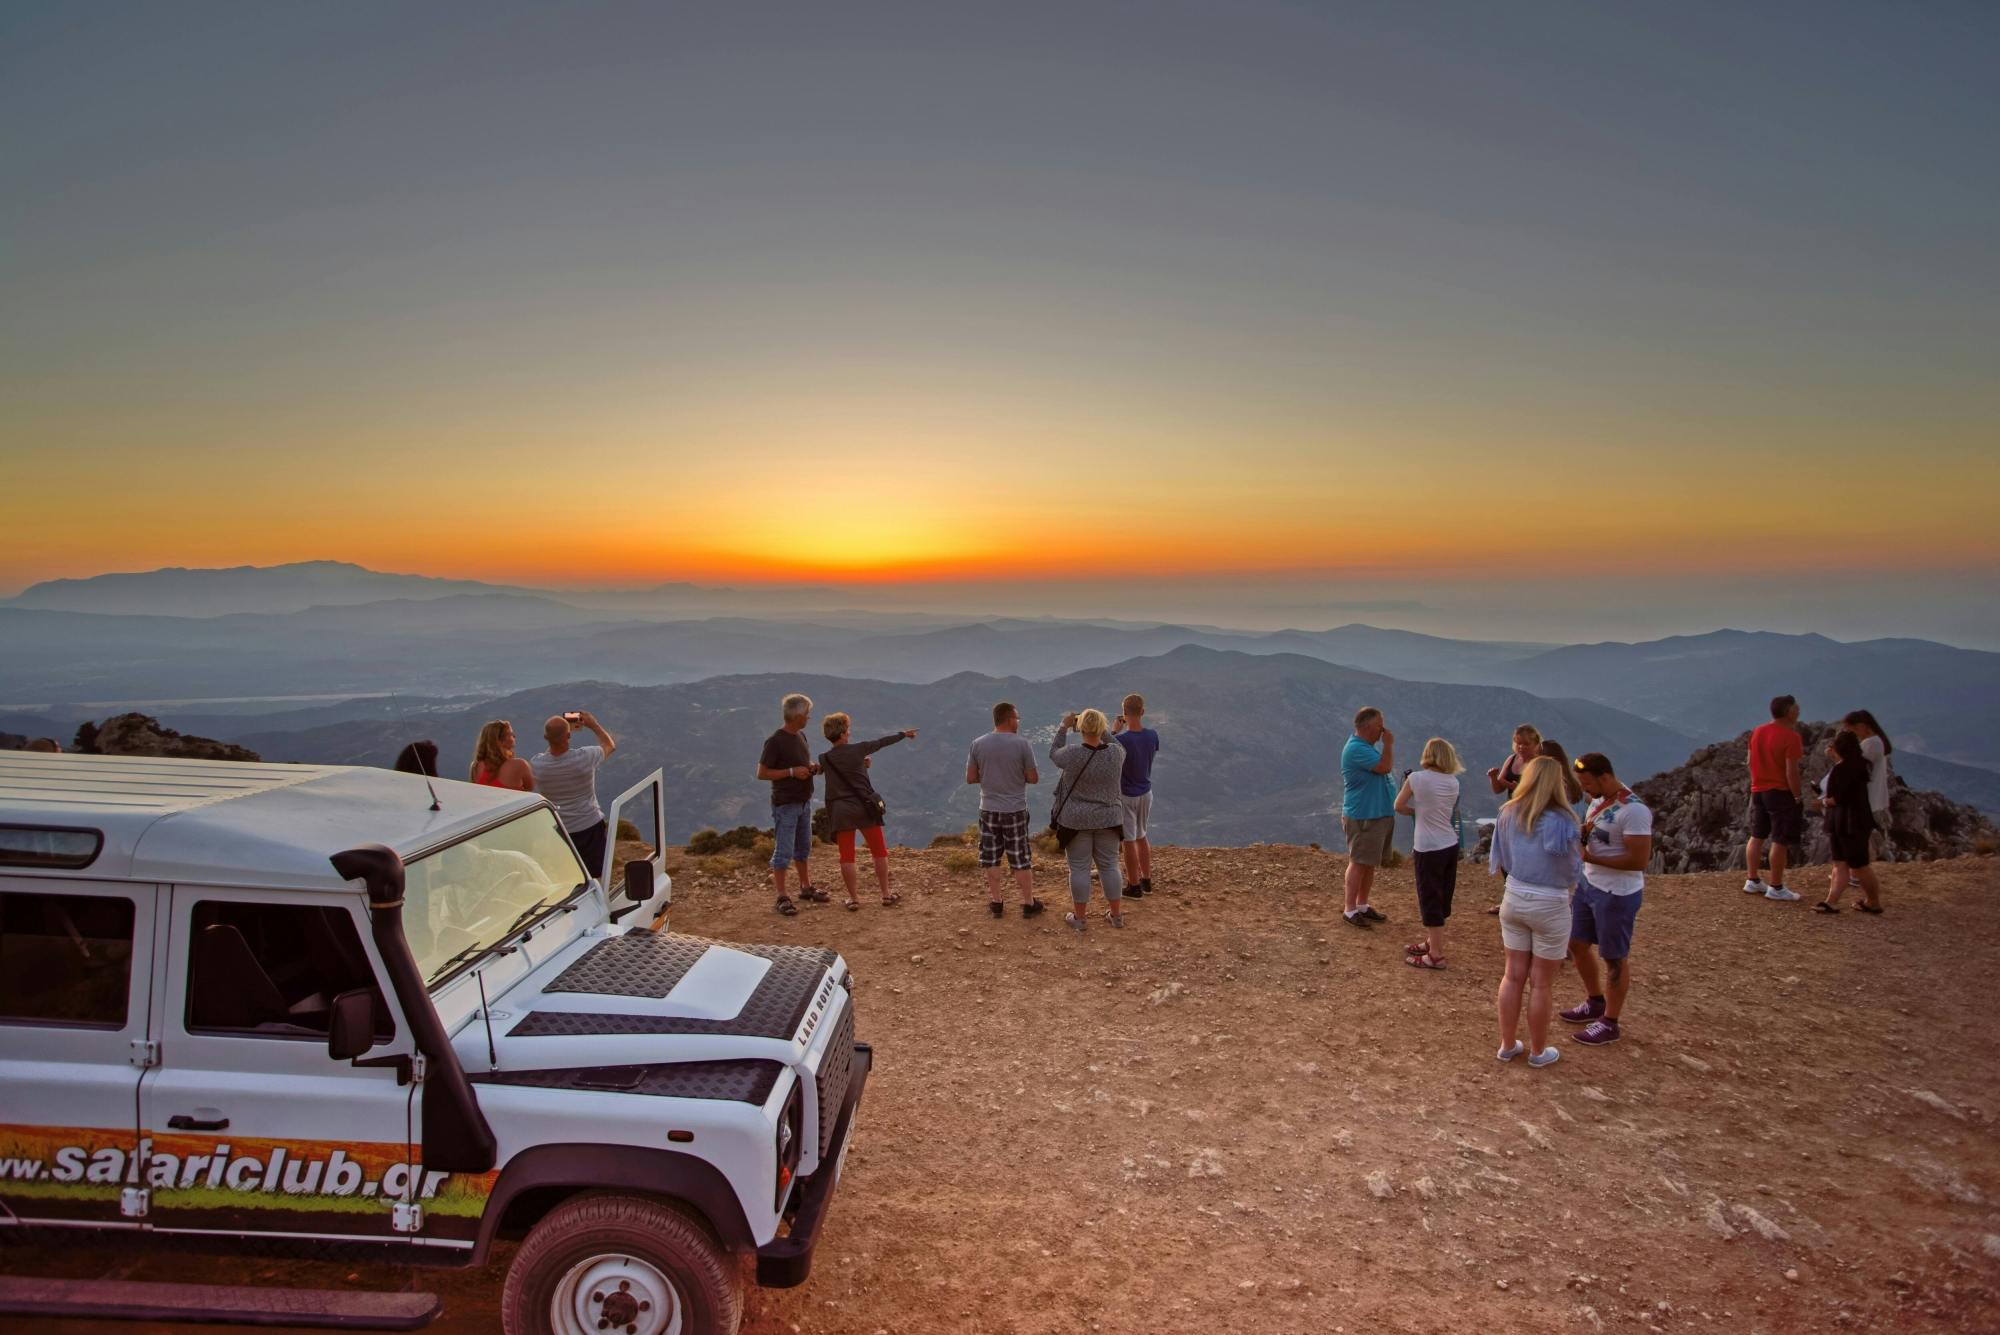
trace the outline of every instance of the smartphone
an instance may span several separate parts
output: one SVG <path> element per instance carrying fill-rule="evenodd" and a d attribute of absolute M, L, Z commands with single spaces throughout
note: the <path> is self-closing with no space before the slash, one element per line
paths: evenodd
<path fill-rule="evenodd" d="M 563 715 L 566 722 L 574 726 L 580 723 L 581 715 L 581 711 L 566 711 Z"/>

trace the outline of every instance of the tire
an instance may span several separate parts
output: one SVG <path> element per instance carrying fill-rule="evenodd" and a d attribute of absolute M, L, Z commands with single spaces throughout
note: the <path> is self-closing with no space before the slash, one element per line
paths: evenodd
<path fill-rule="evenodd" d="M 659 1201 L 635 1196 L 600 1194 L 575 1198 L 554 1209 L 531 1230 L 508 1269 L 502 1300 L 503 1332 L 510 1335 L 608 1335 L 635 1328 L 639 1335 L 737 1335 L 741 1314 L 740 1268 L 690 1217 Z M 596 1314 L 608 1314 L 611 1320 L 600 1327 Z"/>

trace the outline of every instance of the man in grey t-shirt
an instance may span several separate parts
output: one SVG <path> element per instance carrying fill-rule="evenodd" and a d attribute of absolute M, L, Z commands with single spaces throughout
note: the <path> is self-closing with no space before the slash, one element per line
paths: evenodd
<path fill-rule="evenodd" d="M 603 876 L 609 826 L 596 796 L 596 770 L 616 748 L 616 742 L 588 711 L 551 716 L 545 724 L 544 734 L 548 749 L 531 760 L 537 790 L 555 806 L 559 818 L 592 877 Z M 573 729 L 586 728 L 596 736 L 599 745 L 571 746 Z"/>
<path fill-rule="evenodd" d="M 1004 700 L 993 707 L 994 729 L 971 744 L 965 782 L 980 786 L 979 860 L 989 888 L 989 912 L 996 918 L 1004 916 L 1004 896 L 1000 867 L 1003 851 L 1021 894 L 1023 918 L 1037 916 L 1044 908 L 1033 892 L 1032 855 L 1028 829 L 1027 787 L 1039 782 L 1032 745 L 1018 734 L 1018 710 Z"/>

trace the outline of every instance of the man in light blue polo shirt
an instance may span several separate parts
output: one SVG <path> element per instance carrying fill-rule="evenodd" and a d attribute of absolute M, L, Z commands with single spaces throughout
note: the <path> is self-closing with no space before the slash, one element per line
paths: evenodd
<path fill-rule="evenodd" d="M 1380 709 L 1365 706 L 1353 717 L 1354 734 L 1344 746 L 1341 759 L 1343 783 L 1342 822 L 1349 859 L 1345 877 L 1345 920 L 1351 925 L 1365 928 L 1388 919 L 1368 903 L 1375 871 L 1387 858 L 1394 827 L 1393 734 L 1385 727 Z"/>

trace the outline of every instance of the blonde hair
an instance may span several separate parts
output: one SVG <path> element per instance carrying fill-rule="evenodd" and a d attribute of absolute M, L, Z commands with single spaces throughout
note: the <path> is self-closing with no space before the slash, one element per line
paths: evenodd
<path fill-rule="evenodd" d="M 1095 708 L 1082 710 L 1078 716 L 1078 728 L 1086 738 L 1101 739 L 1109 730 L 1109 721 L 1102 711 Z"/>
<path fill-rule="evenodd" d="M 468 778 L 476 782 L 482 766 L 490 777 L 497 777 L 498 771 L 507 760 L 503 738 L 511 730 L 511 723 L 505 720 L 493 720 L 482 726 L 475 747 L 473 759 L 469 768 Z"/>
<path fill-rule="evenodd" d="M 825 716 L 822 723 L 823 736 L 830 742 L 838 743 L 849 731 L 850 719 L 848 713 L 836 711 Z"/>
<path fill-rule="evenodd" d="M 1134 716 L 1143 715 L 1146 708 L 1144 699 L 1141 695 L 1134 693 L 1126 695 L 1121 703 L 1122 711 L 1128 716 Z"/>
<path fill-rule="evenodd" d="M 1502 808 L 1501 814 L 1514 820 L 1522 832 L 1532 831 L 1543 814 L 1550 811 L 1558 812 L 1574 824 L 1578 818 L 1564 799 L 1565 785 L 1562 767 L 1550 757 L 1537 757 L 1526 766 L 1516 788 L 1514 797 Z"/>
<path fill-rule="evenodd" d="M 1464 772 L 1464 767 L 1451 743 L 1440 737 L 1432 737 L 1426 744 L 1422 752 L 1420 762 L 1423 767 L 1447 774 L 1454 775 Z"/>
<path fill-rule="evenodd" d="M 1525 723 L 1516 727 L 1513 732 L 1513 738 L 1516 743 L 1525 740 L 1538 745 L 1542 742 L 1542 736 L 1534 725 Z"/>

